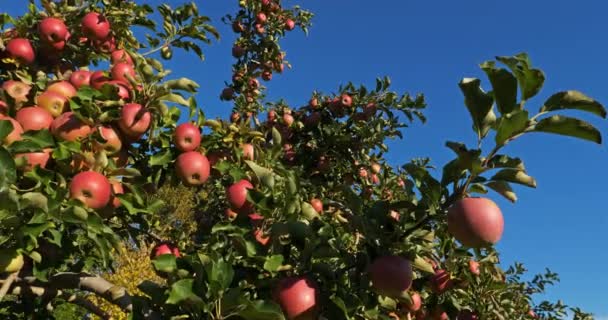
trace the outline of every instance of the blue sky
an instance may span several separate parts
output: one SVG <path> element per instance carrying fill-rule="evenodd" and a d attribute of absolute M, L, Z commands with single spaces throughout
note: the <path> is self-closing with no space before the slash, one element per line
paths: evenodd
<path fill-rule="evenodd" d="M 604 34 L 608 27 L 605 17 L 608 3 L 590 0 L 568 1 L 563 0 L 541 1 L 518 0 L 496 1 L 377 0 L 372 2 L 357 0 L 297 1 L 316 14 L 310 34 L 307 38 L 300 32 L 293 33 L 283 44 L 288 59 L 294 67 L 268 84 L 270 99 L 284 97 L 294 106 L 304 104 L 314 89 L 330 92 L 348 80 L 373 86 L 375 77 L 387 75 L 393 79 L 393 90 L 426 94 L 428 123 L 424 125 L 417 123 L 406 131 L 405 139 L 391 144 L 390 163 L 398 165 L 418 156 L 430 156 L 439 167 L 451 159 L 452 154 L 443 144 L 448 139 L 473 143 L 471 123 L 457 85 L 462 77 L 484 77 L 477 65 L 498 55 L 512 55 L 522 51 L 529 53 L 534 65 L 544 70 L 548 80 L 539 98 L 528 102 L 528 108 L 536 112 L 543 100 L 555 91 L 577 89 L 607 104 L 608 62 L 608 46 Z M 601 266 L 607 265 L 608 223 L 603 202 L 608 192 L 603 182 L 608 180 L 607 147 L 563 137 L 538 134 L 525 137 L 507 148 L 508 153 L 523 158 L 530 174 L 538 180 L 537 190 L 517 188 L 519 200 L 514 206 L 492 195 L 502 208 L 506 221 L 505 235 L 498 245 L 504 265 L 516 261 L 524 262 L 531 272 L 542 272 L 546 266 L 560 274 L 562 281 L 547 294 L 546 299 L 560 299 L 601 316 L 608 316 L 608 278 Z M 218 19 L 233 7 L 236 1 L 197 1 L 201 12 L 210 16 L 223 34 L 221 41 L 206 49 L 207 61 L 200 64 L 193 59 L 184 60 L 179 52 L 169 66 L 177 75 L 190 77 L 202 84 L 198 100 L 208 116 L 226 116 L 232 107 L 216 98 L 231 74 L 230 48 L 234 36 Z M 17 14 L 25 6 L 16 1 L 5 1 L 1 9 Z M 587 118 L 605 133 L 606 122 Z M 176 4 L 182 1 L 156 1 L 149 2 Z"/>

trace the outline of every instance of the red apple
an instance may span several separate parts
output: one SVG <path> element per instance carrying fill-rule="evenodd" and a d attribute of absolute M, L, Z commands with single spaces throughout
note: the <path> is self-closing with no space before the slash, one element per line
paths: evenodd
<path fill-rule="evenodd" d="M 112 67 L 111 72 L 112 77 L 114 80 L 123 81 L 128 84 L 129 82 L 128 77 L 135 79 L 136 74 L 133 65 L 125 62 L 119 62 Z"/>
<path fill-rule="evenodd" d="M 290 114 L 284 114 L 283 116 L 283 120 L 286 126 L 289 127 L 293 124 L 294 120 L 293 116 Z"/>
<path fill-rule="evenodd" d="M 28 100 L 27 97 L 32 87 L 20 81 L 11 80 L 3 82 L 2 87 L 6 94 L 7 94 L 17 102 L 23 102 Z"/>
<path fill-rule="evenodd" d="M 49 92 L 53 92 L 57 93 L 61 95 L 67 99 L 74 97 L 77 94 L 76 89 L 70 82 L 66 81 L 60 81 L 52 84 L 48 86 L 46 91 Z"/>
<path fill-rule="evenodd" d="M 242 144 L 241 147 L 243 154 L 243 159 L 252 160 L 254 160 L 255 150 L 253 145 L 249 143 L 244 143 L 246 144 Z"/>
<path fill-rule="evenodd" d="M 232 49 L 232 54 L 235 58 L 239 58 L 243 56 L 246 52 L 245 49 L 238 45 L 234 45 Z"/>
<path fill-rule="evenodd" d="M 228 220 L 232 221 L 236 219 L 238 215 L 238 213 L 229 208 L 228 207 L 225 211 L 225 216 Z"/>
<path fill-rule="evenodd" d="M 38 28 L 41 40 L 45 41 L 50 44 L 53 44 L 59 42 L 64 42 L 68 39 L 69 33 L 68 29 L 63 20 L 56 18 L 51 17 L 47 17 L 42 20 L 39 24 Z"/>
<path fill-rule="evenodd" d="M 28 39 L 20 38 L 16 38 L 9 41 L 6 45 L 6 51 L 9 57 L 17 60 L 23 63 L 28 64 L 32 64 L 35 60 L 35 55 L 33 47 Z"/>
<path fill-rule="evenodd" d="M 259 228 L 258 228 L 254 230 L 254 236 L 256 240 L 256 242 L 260 243 L 262 246 L 266 246 L 269 242 L 271 238 L 270 237 L 270 236 L 266 234 Z"/>
<path fill-rule="evenodd" d="M 224 88 L 221 94 L 220 99 L 228 101 L 234 99 L 235 93 L 234 89 L 230 87 L 226 87 L 228 88 Z"/>
<path fill-rule="evenodd" d="M 408 290 L 412 284 L 413 276 L 412 266 L 409 260 L 398 256 L 394 256 L 383 256 L 376 258 L 369 268 L 369 273 L 374 291 L 379 294 L 390 297 L 398 297 L 402 295 L 404 291 Z"/>
<path fill-rule="evenodd" d="M 20 123 L 24 131 L 28 131 L 33 130 L 33 131 L 45 129 L 50 129 L 51 124 L 53 121 L 53 116 L 45 109 L 38 107 L 34 106 L 32 107 L 26 107 L 21 109 L 16 113 L 15 120 Z"/>
<path fill-rule="evenodd" d="M 262 73 L 262 79 L 265 81 L 271 81 L 272 79 L 272 72 L 267 70 Z"/>
<path fill-rule="evenodd" d="M 99 40 L 93 40 L 93 45 L 96 50 L 105 54 L 113 52 L 116 48 L 116 41 L 114 37 L 108 37 L 110 38 Z"/>
<path fill-rule="evenodd" d="M 247 180 L 244 179 L 239 181 L 228 187 L 227 191 L 227 197 L 230 204 L 233 209 L 242 209 L 251 207 L 251 204 L 247 201 L 247 197 L 248 189 L 253 189 L 253 185 Z"/>
<path fill-rule="evenodd" d="M 201 185 L 206 182 L 210 174 L 210 165 L 208 159 L 200 153 L 195 151 L 190 151 L 180 154 L 177 158 L 175 163 L 176 173 L 185 185 L 192 186 Z"/>
<path fill-rule="evenodd" d="M 453 281 L 451 277 L 450 273 L 442 269 L 437 269 L 431 279 L 431 287 L 433 291 L 437 294 L 441 294 L 450 289 L 453 285 Z"/>
<path fill-rule="evenodd" d="M 38 152 L 23 153 L 15 154 L 15 159 L 21 158 L 25 158 L 26 163 L 24 167 L 20 169 L 25 171 L 29 171 L 33 170 L 36 166 L 40 166 L 41 168 L 45 168 L 49 160 L 51 155 L 52 149 L 45 149 L 44 151 Z"/>
<path fill-rule="evenodd" d="M 175 131 L 174 138 L 174 143 L 177 149 L 183 152 L 193 151 L 200 147 L 201 139 L 201 135 L 200 128 L 192 123 L 183 123 L 178 126 Z"/>
<path fill-rule="evenodd" d="M 294 162 L 296 158 L 296 152 L 291 144 L 284 144 L 283 147 L 284 156 L 283 157 L 285 161 L 290 162 Z"/>
<path fill-rule="evenodd" d="M 379 176 L 376 174 L 372 174 L 371 177 L 371 182 L 374 184 L 379 184 L 380 182 Z"/>
<path fill-rule="evenodd" d="M 475 275 L 479 275 L 480 273 L 480 266 L 479 262 L 476 261 L 471 259 L 470 261 L 469 259 L 469 264 L 468 262 L 470 272 Z"/>
<path fill-rule="evenodd" d="M 90 85 L 94 88 L 100 90 L 103 85 L 104 84 L 112 80 L 108 77 L 107 77 L 103 71 L 96 71 L 91 74 L 90 79 Z"/>
<path fill-rule="evenodd" d="M 410 293 L 410 297 L 411 301 L 407 302 L 406 305 L 408 311 L 411 312 L 416 312 L 421 309 L 422 305 L 422 300 L 420 294 L 416 292 Z"/>
<path fill-rule="evenodd" d="M 44 109 L 50 113 L 55 118 L 59 116 L 63 113 L 67 103 L 67 99 L 62 95 L 56 92 L 46 91 L 37 97 L 37 102 L 38 106 Z"/>
<path fill-rule="evenodd" d="M 178 248 L 170 243 L 165 242 L 159 244 L 153 248 L 152 253 L 153 258 L 155 258 L 159 256 L 167 254 L 171 254 L 178 258 L 181 256 Z"/>
<path fill-rule="evenodd" d="M 281 307 L 285 315 L 288 320 L 311 320 L 316 319 L 316 315 L 318 311 L 318 285 L 311 279 L 304 276 L 292 277 L 281 279 L 278 284 L 273 293 L 274 299 Z"/>
<path fill-rule="evenodd" d="M 261 12 L 256 15 L 256 21 L 257 23 L 262 25 L 266 23 L 267 21 L 267 15 L 262 12 Z"/>
<path fill-rule="evenodd" d="M 122 49 L 118 49 L 120 50 L 116 50 L 111 53 L 111 63 L 114 65 L 120 63 L 126 63 L 132 65 L 134 64 L 132 58 L 127 51 L 126 51 Z"/>
<path fill-rule="evenodd" d="M 295 29 L 295 22 L 291 19 L 287 19 L 285 23 L 285 30 L 291 31 Z"/>
<path fill-rule="evenodd" d="M 111 204 L 113 208 L 117 208 L 121 206 L 121 202 L 119 198 L 115 195 L 124 194 L 124 189 L 123 184 L 119 181 L 113 180 L 111 181 L 110 182 L 112 191 L 112 195 L 110 200 L 110 204 Z"/>
<path fill-rule="evenodd" d="M 70 77 L 70 83 L 77 89 L 83 86 L 90 86 L 91 84 L 91 78 L 92 72 L 91 72 L 87 70 L 80 70 L 73 72 Z"/>
<path fill-rule="evenodd" d="M 265 29 L 263 25 L 264 24 L 256 23 L 255 26 L 256 33 L 261 35 L 265 33 Z"/>
<path fill-rule="evenodd" d="M 500 209 L 492 200 L 485 198 L 464 198 L 453 204 L 448 210 L 448 230 L 459 242 L 468 247 L 478 248 L 495 244 L 501 239 L 504 229 L 504 220 Z"/>
<path fill-rule="evenodd" d="M 323 211 L 323 205 L 322 201 L 316 198 L 312 198 L 314 199 L 311 199 L 310 203 L 317 213 L 322 213 Z"/>
<path fill-rule="evenodd" d="M 90 12 L 85 15 L 82 20 L 81 25 L 83 34 L 90 38 L 90 39 L 101 40 L 108 38 L 110 31 L 110 22 L 103 16 L 98 13 L 94 12 Z"/>
<path fill-rule="evenodd" d="M 111 196 L 111 187 L 110 183 L 106 177 L 100 173 L 92 171 L 85 171 L 75 175 L 69 186 L 70 194 L 70 198 L 79 200 L 86 206 L 93 209 L 100 209 L 104 207 L 109 203 Z"/>
<path fill-rule="evenodd" d="M 339 101 L 342 106 L 345 107 L 351 107 L 352 105 L 352 98 L 350 95 L 346 94 L 342 94 Z"/>
<path fill-rule="evenodd" d="M 142 105 L 134 103 L 130 103 L 123 106 L 120 119 L 118 123 L 121 130 L 124 134 L 132 138 L 138 137 L 144 134 L 149 128 L 152 120 L 152 116 L 150 112 L 145 109 Z"/>
<path fill-rule="evenodd" d="M 10 117 L 6 116 L 0 116 L 0 121 L 9 121 L 12 123 L 13 129 L 4 139 L 3 142 L 4 145 L 9 145 L 16 141 L 20 140 L 23 138 L 21 136 L 23 132 L 23 129 L 21 125 L 14 119 Z"/>
<path fill-rule="evenodd" d="M 276 116 L 276 111 L 272 110 L 270 110 L 267 115 L 267 118 L 268 122 L 273 122 L 276 120 L 277 114 Z"/>
<path fill-rule="evenodd" d="M 51 133 L 56 137 L 63 140 L 70 141 L 74 141 L 81 140 L 89 136 L 92 130 L 90 126 L 81 121 L 73 112 L 67 112 L 62 114 L 53 121 L 50 128 Z"/>
<path fill-rule="evenodd" d="M 106 142 L 94 141 L 94 146 L 96 150 L 103 150 L 109 155 L 113 155 L 119 152 L 122 148 L 122 142 L 117 131 L 113 127 L 109 126 L 101 126 L 97 128 L 98 135 Z"/>
<path fill-rule="evenodd" d="M 444 312 L 442 308 L 438 306 L 436 309 L 434 309 L 431 315 L 431 320 L 449 320 L 448 316 L 446 312 Z"/>
<path fill-rule="evenodd" d="M 108 81 L 101 83 L 102 87 L 105 84 L 111 85 L 118 89 L 117 96 L 118 94 L 119 99 L 125 100 L 129 100 L 130 99 L 130 95 L 129 86 L 128 84 L 122 81 L 118 80 L 110 80 L 112 81 Z"/>

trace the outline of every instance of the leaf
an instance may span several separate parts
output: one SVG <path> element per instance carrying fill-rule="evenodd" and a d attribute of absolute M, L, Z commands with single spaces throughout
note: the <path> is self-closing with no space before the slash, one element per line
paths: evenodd
<path fill-rule="evenodd" d="M 231 265 L 227 262 L 222 259 L 211 264 L 210 269 L 207 270 L 209 279 L 212 282 L 217 282 L 221 287 L 221 289 L 225 289 L 229 288 L 234 276 L 234 271 Z"/>
<path fill-rule="evenodd" d="M 193 287 L 194 279 L 184 279 L 176 282 L 171 285 L 171 290 L 168 298 L 166 302 L 168 304 L 178 304 L 184 301 L 189 301 L 202 302 L 202 299 L 192 292 Z"/>
<path fill-rule="evenodd" d="M 41 209 L 45 212 L 48 212 L 48 198 L 41 193 L 35 192 L 28 192 L 30 193 L 23 194 L 21 203 L 23 208 L 32 207 L 33 207 Z"/>
<path fill-rule="evenodd" d="M 585 111 L 599 116 L 606 119 L 607 114 L 606 110 L 602 104 L 578 91 L 571 90 L 569 91 L 564 91 L 556 93 L 547 99 L 542 107 L 541 106 L 540 112 L 548 112 L 558 110 L 571 109 Z"/>
<path fill-rule="evenodd" d="M 349 320 L 351 319 L 348 313 L 348 311 L 345 302 L 338 296 L 332 296 L 330 299 L 334 304 L 336 306 L 342 311 L 345 318 L 345 319 Z"/>
<path fill-rule="evenodd" d="M 176 258 L 174 255 L 170 254 L 162 254 L 154 259 L 152 262 L 155 269 L 162 272 L 170 273 L 174 272 L 177 268 Z"/>
<path fill-rule="evenodd" d="M 514 158 L 504 155 L 498 154 L 491 158 L 487 166 L 489 168 L 511 168 L 520 170 L 525 171 L 525 167 L 523 161 L 519 158 Z"/>
<path fill-rule="evenodd" d="M 259 181 L 265 186 L 272 189 L 274 186 L 275 181 L 273 175 L 272 171 L 266 168 L 260 166 L 255 163 L 255 162 L 247 160 L 246 163 L 251 169 L 255 174 Z"/>
<path fill-rule="evenodd" d="M 16 166 L 13 158 L 7 150 L 1 147 L 0 148 L 0 192 L 4 192 L 7 187 L 15 182 L 17 178 Z"/>
<path fill-rule="evenodd" d="M 475 78 L 465 78 L 458 84 L 465 97 L 465 102 L 473 121 L 473 128 L 481 138 L 485 137 L 489 131 L 496 118 L 493 111 L 493 100 L 492 96 L 482 90 L 480 86 L 480 80 Z"/>
<path fill-rule="evenodd" d="M 254 301 L 252 302 L 248 300 L 244 299 L 241 304 L 245 305 L 245 309 L 238 312 L 238 316 L 239 316 L 247 320 L 285 320 L 283 313 L 279 305 L 273 302 L 261 300 Z"/>
<path fill-rule="evenodd" d="M 495 139 L 497 145 L 500 146 L 504 145 L 511 138 L 525 130 L 528 122 L 528 110 L 518 110 L 514 112 L 506 114 L 499 118 L 497 127 L 497 131 Z"/>
<path fill-rule="evenodd" d="M 8 120 L 0 120 L 0 141 L 3 141 L 14 129 L 12 122 Z"/>
<path fill-rule="evenodd" d="M 187 107 L 189 106 L 189 102 L 184 98 L 181 95 L 173 93 L 170 93 L 159 98 L 158 100 L 163 101 L 167 101 L 176 103 Z"/>
<path fill-rule="evenodd" d="M 281 267 L 283 263 L 284 257 L 281 255 L 273 255 L 268 257 L 267 257 L 265 262 L 264 265 L 264 269 L 270 272 L 274 272 L 278 271 L 279 267 Z"/>
<path fill-rule="evenodd" d="M 282 142 L 282 137 L 279 131 L 273 125 L 272 130 L 272 139 L 273 145 L 278 146 L 280 146 Z"/>
<path fill-rule="evenodd" d="M 436 272 L 435 271 L 431 263 L 430 263 L 420 256 L 417 255 L 413 263 L 414 268 L 425 272 L 430 274 L 434 274 Z"/>
<path fill-rule="evenodd" d="M 574 137 L 590 141 L 601 144 L 602 138 L 601 134 L 597 128 L 590 124 L 579 119 L 559 115 L 556 115 L 540 120 L 534 127 L 532 131 L 550 133 Z"/>
<path fill-rule="evenodd" d="M 508 182 L 502 181 L 491 181 L 486 183 L 486 186 L 490 188 L 498 193 L 507 199 L 512 202 L 514 202 L 517 200 L 517 196 L 516 196 Z"/>
<path fill-rule="evenodd" d="M 528 175 L 522 170 L 510 169 L 503 169 L 496 173 L 490 180 L 496 181 L 499 180 L 504 181 L 511 182 L 527 186 L 532 188 L 536 188 L 537 184 L 535 179 Z"/>
<path fill-rule="evenodd" d="M 521 92 L 521 99 L 524 101 L 536 95 L 540 90 L 544 84 L 545 76 L 542 70 L 530 68 L 530 61 L 528 55 L 525 53 L 520 53 L 511 57 L 502 56 L 496 58 L 497 60 L 507 65 L 518 81 Z"/>
<path fill-rule="evenodd" d="M 503 68 L 496 68 L 493 61 L 489 61 L 480 65 L 487 75 L 492 85 L 494 98 L 498 109 L 501 114 L 511 113 L 515 109 L 517 101 L 517 79 L 510 72 Z"/>
<path fill-rule="evenodd" d="M 173 160 L 173 156 L 171 150 L 167 148 L 164 152 L 155 154 L 150 157 L 149 164 L 152 166 L 162 166 L 166 164 L 167 164 Z"/>

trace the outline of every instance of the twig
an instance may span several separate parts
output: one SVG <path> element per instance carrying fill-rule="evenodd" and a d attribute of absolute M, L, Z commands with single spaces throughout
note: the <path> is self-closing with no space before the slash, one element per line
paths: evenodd
<path fill-rule="evenodd" d="M 18 274 L 18 270 L 17 272 L 11 273 L 4 281 L 4 282 L 0 288 L 0 302 L 1 302 L 11 286 L 13 282 L 17 279 Z"/>

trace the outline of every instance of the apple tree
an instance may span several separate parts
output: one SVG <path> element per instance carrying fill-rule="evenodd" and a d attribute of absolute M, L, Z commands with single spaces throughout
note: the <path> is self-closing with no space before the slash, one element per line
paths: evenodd
<path fill-rule="evenodd" d="M 172 75 L 161 60 L 171 60 L 175 49 L 194 53 L 192 64 L 204 60 L 203 50 L 219 36 L 208 17 L 201 15 L 194 1 L 175 8 L 165 4 L 156 7 L 123 0 L 30 0 L 21 17 L 0 14 L 0 142 L 0 314 L 8 318 L 57 317 L 56 306 L 77 305 L 72 313 L 110 319 L 112 312 L 99 306 L 101 299 L 137 319 L 562 319 L 569 314 L 575 319 L 591 319 L 591 315 L 562 303 L 533 299 L 560 278 L 551 271 L 526 279 L 524 265 L 517 263 L 504 270 L 494 246 L 501 238 L 504 228 L 503 214 L 492 198 L 500 195 L 513 202 L 517 199 L 513 186 L 537 187 L 520 157 L 504 153 L 503 147 L 531 133 L 550 133 L 601 143 L 601 133 L 586 121 L 561 112 L 568 109 L 605 119 L 607 110 L 598 102 L 575 89 L 547 95 L 541 107 L 528 106 L 527 101 L 540 94 L 545 76 L 524 53 L 498 57 L 479 65 L 485 80 L 465 77 L 459 84 L 478 144 L 471 146 L 455 141 L 445 142 L 455 158 L 437 171 L 429 158 L 417 158 L 396 167 L 386 163 L 387 139 L 402 138 L 407 126 L 424 121 L 425 96 L 394 91 L 388 77 L 378 78 L 371 87 L 347 82 L 332 92 L 315 92 L 299 106 L 266 99 L 267 85 L 290 67 L 280 41 L 296 29 L 307 32 L 314 15 L 298 6 L 287 8 L 278 0 L 239 0 L 238 11 L 221 19 L 235 32 L 233 75 L 217 98 L 233 106 L 229 119 L 209 119 L 194 98 L 198 85 L 190 79 Z M 121 286 L 116 268 L 128 265 L 138 282 Z M 125 259 L 125 248 L 146 250 L 152 244 L 150 259 Z M 136 262 L 148 264 L 138 270 Z"/>

